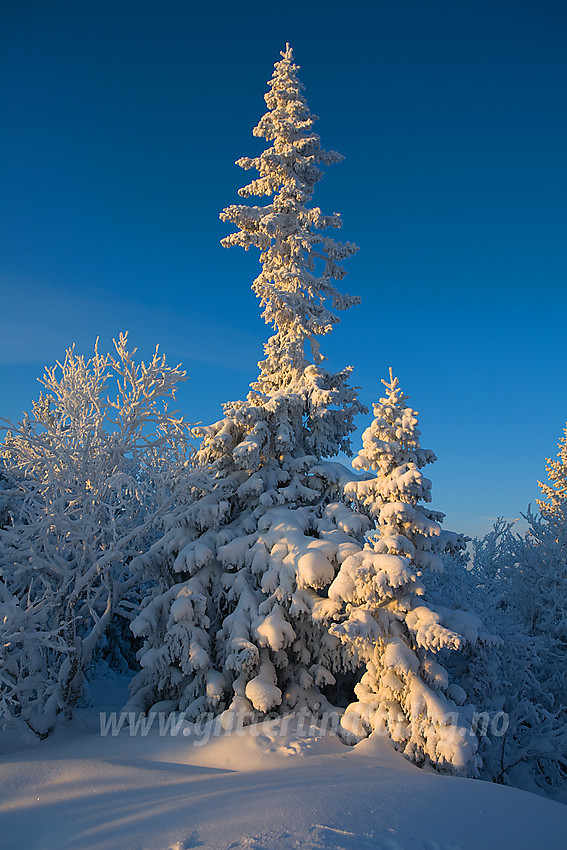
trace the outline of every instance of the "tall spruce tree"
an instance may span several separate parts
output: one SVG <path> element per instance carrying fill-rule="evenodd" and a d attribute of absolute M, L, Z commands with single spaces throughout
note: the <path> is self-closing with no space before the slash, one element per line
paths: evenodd
<path fill-rule="evenodd" d="M 241 196 L 273 196 L 272 202 L 264 206 L 231 205 L 221 213 L 221 219 L 235 224 L 239 230 L 221 241 L 226 246 L 239 245 L 247 250 L 251 245 L 260 249 L 261 271 L 252 288 L 260 299 L 265 321 L 276 330 L 265 347 L 266 360 L 261 363 L 261 374 L 253 388 L 264 395 L 290 386 L 302 377 L 309 363 L 305 355 L 306 341 L 310 344 L 313 363 L 318 366 L 324 359 L 319 352 L 318 337 L 329 332 L 338 319 L 329 307 L 344 309 L 358 303 L 360 298 L 341 295 L 333 284 L 333 280 L 341 280 L 345 274 L 340 262 L 358 250 L 354 244 L 336 242 L 325 231 L 343 226 L 339 214 L 324 215 L 318 207 L 308 208 L 316 184 L 323 175 L 320 165 L 330 165 L 344 159 L 339 153 L 322 150 L 319 136 L 312 130 L 317 117 L 311 114 L 302 92 L 303 86 L 298 79 L 291 48 L 288 44 L 280 62 L 276 63 L 269 90 L 265 97 L 268 110 L 253 131 L 254 135 L 264 138 L 273 144 L 258 157 L 243 157 L 236 163 L 246 170 L 256 169 L 260 176 L 238 191 Z"/>
<path fill-rule="evenodd" d="M 225 246 L 258 247 L 262 269 L 253 286 L 261 302 L 264 320 L 275 330 L 267 343 L 258 378 L 246 400 L 225 404 L 221 421 L 195 431 L 202 440 L 195 467 L 185 478 L 176 510 L 167 518 L 164 536 L 139 562 L 158 584 L 132 627 L 145 641 L 139 657 L 143 669 L 133 682 L 131 705 L 144 710 L 163 702 L 196 717 L 207 711 L 225 712 L 225 721 L 244 710 L 252 717 L 304 705 L 317 712 L 325 703 L 323 687 L 333 683 L 337 641 L 326 629 L 336 606 L 328 601 L 327 590 L 345 557 L 359 548 L 369 520 L 340 501 L 344 481 L 354 476 L 338 464 L 321 460 L 349 450 L 354 415 L 363 409 L 348 381 L 350 368 L 333 374 L 323 368 L 318 341 L 338 320 L 331 308 L 346 309 L 359 300 L 339 294 L 333 283 L 345 276 L 340 261 L 357 251 L 354 245 L 337 243 L 325 231 L 341 226 L 340 218 L 307 205 L 322 174 L 321 166 L 340 161 L 339 154 L 324 151 L 313 129 L 315 118 L 308 110 L 289 45 L 276 65 L 266 100 L 268 111 L 253 132 L 272 143 L 259 157 L 239 159 L 238 164 L 261 175 L 241 190 L 239 194 L 273 196 L 266 206 L 233 205 L 220 215 L 239 229 L 222 241 Z"/>
<path fill-rule="evenodd" d="M 252 718 L 305 706 L 316 714 L 329 707 L 325 696 L 337 673 L 368 668 L 360 686 L 371 690 L 375 715 L 388 716 L 387 730 L 411 758 L 463 770 L 474 757 L 475 741 L 463 712 L 447 695 L 446 674 L 432 656 L 438 646 L 460 647 L 464 637 L 442 623 L 440 614 L 414 601 L 420 592 L 419 570 L 436 562 L 437 553 L 460 542 L 457 535 L 441 534 L 438 514 L 417 507 L 417 499 L 427 497 L 430 485 L 419 470 L 435 456 L 419 448 L 417 422 L 392 378 L 389 388 L 393 415 L 400 409 L 405 438 L 394 448 L 397 419 L 381 444 L 392 490 L 387 498 L 382 465 L 358 464 L 379 474 L 364 482 L 337 463 L 326 460 L 341 451 L 349 453 L 354 415 L 363 409 L 348 382 L 350 368 L 334 374 L 323 369 L 318 341 L 338 320 L 332 309 L 350 307 L 357 299 L 341 296 L 333 284 L 345 275 L 339 262 L 357 249 L 331 239 L 324 231 L 340 225 L 340 218 L 307 206 L 324 165 L 340 160 L 339 154 L 322 151 L 288 45 L 275 69 L 266 99 L 268 111 L 254 131 L 273 145 L 257 158 L 238 160 L 242 168 L 256 168 L 261 175 L 241 190 L 241 195 L 273 195 L 268 206 L 229 206 L 220 216 L 239 227 L 223 244 L 260 248 L 261 271 L 253 286 L 261 301 L 264 319 L 274 328 L 248 399 L 224 405 L 224 418 L 195 432 L 202 438 L 196 465 L 184 480 L 177 507 L 167 519 L 165 535 L 138 562 L 158 583 L 132 628 L 146 640 L 139 655 L 142 669 L 132 684 L 132 709 L 179 708 L 191 718 L 213 710 L 230 726 L 236 712 Z M 389 518 L 382 540 L 363 541 L 381 497 L 380 511 Z M 372 665 L 388 643 L 389 682 L 378 682 Z M 369 599 L 363 597 L 371 588 L 362 575 L 377 557 L 382 560 L 380 577 Z M 358 615 L 365 606 L 374 624 L 360 640 Z M 459 618 L 451 616 L 473 634 L 480 624 L 474 616 Z M 398 675 L 395 706 L 386 690 Z M 459 720 L 450 730 L 442 728 L 451 711 Z M 386 606 L 380 594 L 389 582 L 391 595 Z M 384 616 L 388 622 L 386 641 L 381 634 Z M 363 732 L 377 726 L 371 718 Z"/>

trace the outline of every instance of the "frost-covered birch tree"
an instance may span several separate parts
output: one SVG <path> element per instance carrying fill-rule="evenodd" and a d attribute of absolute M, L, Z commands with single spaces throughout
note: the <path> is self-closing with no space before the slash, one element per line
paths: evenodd
<path fill-rule="evenodd" d="M 539 482 L 543 499 L 536 500 L 540 511 L 539 515 L 529 508 L 525 516 L 529 528 L 524 536 L 516 538 L 513 555 L 517 573 L 512 603 L 517 616 L 532 638 L 537 649 L 536 677 L 540 692 L 539 704 L 552 723 L 553 734 L 547 734 L 547 727 L 535 724 L 528 729 L 528 734 L 520 737 L 526 738 L 539 757 L 530 760 L 531 772 L 539 786 L 544 788 L 567 781 L 567 426 L 558 444 L 557 459 L 548 458 L 546 466 L 549 483 Z"/>
<path fill-rule="evenodd" d="M 567 709 L 567 674 L 566 670 L 567 652 L 567 427 L 559 442 L 557 459 L 548 458 L 546 465 L 548 483 L 538 482 L 543 497 L 537 501 L 540 513 L 534 512 L 529 506 L 525 518 L 529 524 L 526 535 L 514 537 L 509 558 L 516 578 L 509 590 L 510 606 L 514 608 L 519 619 L 540 645 L 540 660 L 537 672 L 542 691 L 551 695 L 554 711 L 562 713 L 564 722 Z M 562 759 L 567 765 L 567 755 Z M 567 752 L 565 743 L 562 751 Z"/>
<path fill-rule="evenodd" d="M 564 710 L 553 689 L 551 671 L 557 668 L 562 676 L 561 656 L 550 658 L 550 635 L 534 632 L 531 614 L 536 576 L 528 567 L 524 556 L 525 538 L 512 532 L 513 523 L 499 518 L 485 538 L 472 540 L 470 561 L 459 554 L 444 557 L 444 574 L 434 574 L 428 582 L 428 598 L 459 605 L 465 600 L 482 619 L 488 634 L 459 653 L 444 653 L 443 662 L 451 678 L 461 684 L 479 712 L 479 725 L 484 734 L 479 737 L 482 760 L 481 777 L 530 791 L 554 792 L 566 781 L 567 741 Z"/>
<path fill-rule="evenodd" d="M 417 416 L 390 370 L 385 394 L 374 407 L 374 419 L 363 435 L 363 446 L 352 466 L 375 473 L 371 478 L 346 484 L 346 491 L 376 523 L 376 530 L 369 533 L 363 549 L 346 558 L 328 591 L 329 598 L 341 605 L 342 618 L 330 631 L 341 640 L 346 664 L 365 671 L 355 690 L 357 700 L 348 706 L 340 724 L 357 740 L 374 730 L 387 733 L 409 758 L 420 763 L 427 760 L 435 766 L 460 772 L 475 770 L 477 740 L 471 725 L 473 706 L 465 706 L 466 692 L 456 683 L 451 683 L 438 657 L 441 650 L 459 651 L 466 642 L 476 643 L 482 623 L 473 612 L 427 602 L 423 577 L 431 570 L 443 570 L 441 553 L 463 549 L 464 539 L 457 534 L 440 530 L 443 514 L 426 507 L 431 500 L 431 481 L 423 475 L 423 468 L 437 459 L 432 451 L 421 448 Z"/>
<path fill-rule="evenodd" d="M 327 631 L 331 608 L 326 592 L 345 556 L 358 548 L 369 520 L 340 502 L 344 481 L 353 477 L 342 466 L 321 460 L 349 450 L 354 415 L 363 409 L 348 382 L 350 368 L 335 373 L 325 370 L 318 342 L 338 320 L 333 310 L 352 306 L 358 299 L 341 295 L 334 284 L 345 276 L 340 262 L 355 252 L 355 246 L 336 242 L 327 232 L 341 224 L 338 214 L 326 215 L 309 204 L 323 167 L 342 159 L 338 154 L 322 150 L 288 44 L 275 68 L 266 99 L 268 110 L 253 133 L 268 140 L 269 146 L 260 156 L 237 161 L 245 170 L 256 169 L 260 176 L 239 191 L 242 197 L 269 196 L 267 205 L 232 205 L 220 215 L 238 229 L 222 243 L 260 250 L 261 271 L 254 283 L 266 323 L 273 328 L 257 378 L 246 400 L 226 404 L 220 421 L 194 431 L 203 440 L 196 456 L 199 465 L 186 479 L 186 502 L 167 518 L 166 533 L 138 562 L 155 575 L 160 586 L 132 626 L 146 640 L 140 655 L 142 670 L 133 683 L 131 705 L 146 710 L 159 703 L 186 710 L 191 717 L 224 710 L 227 723 L 235 710 L 255 716 L 305 705 L 317 712 L 324 703 L 323 689 L 334 682 L 335 640 Z"/>
<path fill-rule="evenodd" d="M 63 362 L 47 370 L 41 382 L 46 391 L 20 423 L 10 426 L 1 452 L 13 488 L 5 493 L 12 501 L 12 520 L 0 533 L 0 601 L 1 657 L 0 688 L 4 716 L 18 716 L 40 735 L 49 733 L 59 712 L 68 713 L 83 692 L 85 671 L 116 617 L 120 619 L 122 631 L 129 627 L 140 575 L 131 565 L 131 558 L 149 545 L 153 520 L 166 509 L 176 473 L 185 465 L 188 430 L 182 419 L 168 410 L 167 400 L 175 397 L 176 387 L 186 374 L 177 367 L 171 368 L 157 350 L 149 363 L 136 364 L 125 335 L 119 336 L 115 355 L 101 355 L 97 349 L 89 360 L 69 349 Z"/>

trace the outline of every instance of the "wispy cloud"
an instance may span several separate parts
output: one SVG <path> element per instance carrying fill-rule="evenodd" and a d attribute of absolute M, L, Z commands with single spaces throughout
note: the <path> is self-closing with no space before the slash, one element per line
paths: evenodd
<path fill-rule="evenodd" d="M 142 350 L 153 349 L 158 342 L 170 361 L 179 360 L 185 365 L 195 361 L 206 362 L 231 369 L 246 369 L 262 355 L 261 339 L 242 328 L 219 323 L 193 313 L 189 315 L 166 306 L 130 302 L 117 295 L 104 293 L 71 292 L 35 281 L 0 278 L 0 289 L 3 305 L 3 318 L 0 328 L 0 364 L 52 363 L 62 357 L 66 348 L 75 343 L 78 350 L 89 354 L 97 337 L 101 338 L 101 347 L 107 348 L 120 331 L 129 331 L 131 342 Z"/>

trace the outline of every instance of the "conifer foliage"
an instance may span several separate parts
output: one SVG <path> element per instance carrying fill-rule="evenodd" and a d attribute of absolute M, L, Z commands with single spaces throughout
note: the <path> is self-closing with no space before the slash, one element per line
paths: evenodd
<path fill-rule="evenodd" d="M 431 499 L 431 482 L 421 470 L 436 459 L 432 451 L 421 448 L 417 414 L 408 404 L 391 369 L 389 381 L 383 381 L 387 392 L 374 407 L 374 419 L 363 435 L 363 447 L 353 462 L 355 468 L 374 471 L 374 477 L 345 485 L 346 492 L 376 521 L 376 530 L 368 535 L 363 549 L 346 558 L 329 590 L 329 597 L 346 608 L 342 621 L 330 628 L 342 643 L 347 664 L 349 659 L 355 668 L 364 665 L 366 670 L 355 690 L 357 701 L 348 706 L 341 724 L 357 739 L 374 729 L 385 730 L 410 758 L 421 763 L 426 757 L 439 768 L 471 769 L 478 742 L 470 724 L 472 707 L 459 708 L 467 696 L 461 688 L 450 685 L 447 673 L 436 658 L 441 650 L 458 651 L 466 641 L 476 642 L 481 624 L 473 613 L 427 603 L 422 576 L 429 570 L 442 570 L 441 553 L 463 549 L 465 540 L 457 534 L 441 531 L 442 514 L 425 506 Z"/>
<path fill-rule="evenodd" d="M 440 532 L 441 515 L 419 504 L 429 501 L 430 483 L 420 471 L 435 455 L 420 448 L 416 418 L 392 375 L 354 467 L 367 471 L 361 477 L 326 459 L 349 449 L 354 415 L 363 409 L 348 381 L 349 369 L 334 374 L 323 369 L 318 341 L 338 320 L 332 309 L 350 307 L 357 299 L 341 296 L 333 284 L 345 275 L 339 263 L 357 249 L 332 240 L 324 231 L 340 225 L 340 218 L 307 206 L 324 165 L 340 160 L 339 154 L 322 151 L 288 45 L 276 67 L 266 99 L 268 110 L 254 132 L 273 144 L 259 157 L 238 160 L 245 169 L 256 168 L 261 175 L 241 190 L 241 195 L 272 195 L 266 206 L 234 205 L 220 215 L 239 229 L 222 243 L 260 249 L 261 272 L 254 284 L 266 322 L 274 327 L 257 378 L 246 400 L 225 404 L 222 420 L 194 431 L 202 439 L 193 470 L 185 478 L 176 507 L 166 519 L 164 537 L 135 562 L 157 585 L 132 627 L 145 641 L 139 656 L 142 668 L 133 683 L 130 707 L 146 711 L 165 706 L 184 710 L 190 720 L 212 710 L 229 726 L 237 713 L 251 719 L 304 706 L 316 714 L 331 707 L 326 698 L 338 674 L 366 671 L 357 689 L 358 701 L 346 711 L 344 729 L 361 735 L 383 727 L 411 758 L 465 772 L 473 763 L 477 741 L 468 723 L 462 688 L 450 688 L 447 674 L 433 656 L 442 648 L 459 649 L 466 639 L 475 640 L 480 624 L 475 616 L 432 607 L 422 601 L 421 571 L 441 565 L 440 553 L 464 545 L 459 536 Z M 364 541 L 374 521 L 379 529 Z"/>
<path fill-rule="evenodd" d="M 261 273 L 254 283 L 266 322 L 274 327 L 258 377 L 246 400 L 225 404 L 222 420 L 194 432 L 202 439 L 194 472 L 188 476 L 176 510 L 167 519 L 165 536 L 140 561 L 157 579 L 157 590 L 133 625 L 145 641 L 140 657 L 142 671 L 133 683 L 132 705 L 146 710 L 164 700 L 196 716 L 206 711 L 244 711 L 254 716 L 307 704 L 315 712 L 324 702 L 321 688 L 333 682 L 335 640 L 326 631 L 332 608 L 325 593 L 345 556 L 358 548 L 369 519 L 339 502 L 344 480 L 354 477 L 339 465 L 321 461 L 342 451 L 349 452 L 354 415 L 363 409 L 348 381 L 349 368 L 334 374 L 323 369 L 317 341 L 338 321 L 331 308 L 346 308 L 358 300 L 341 296 L 332 283 L 345 275 L 338 262 L 356 251 L 355 246 L 336 243 L 323 231 L 340 225 L 340 218 L 306 206 L 322 173 L 319 166 L 339 161 L 339 154 L 323 152 L 297 77 L 289 45 L 276 67 L 266 99 L 268 111 L 254 132 L 273 143 L 259 158 L 238 160 L 245 169 L 256 168 L 261 176 L 241 190 L 241 195 L 272 195 L 267 206 L 229 206 L 220 216 L 240 228 L 222 243 L 260 248 Z"/>
<path fill-rule="evenodd" d="M 345 274 L 340 262 L 358 250 L 353 244 L 336 242 L 325 231 L 343 226 L 339 214 L 324 215 L 318 207 L 308 208 L 316 184 L 324 174 L 319 166 L 340 162 L 343 158 L 339 153 L 322 150 L 319 136 L 312 130 L 317 117 L 311 114 L 302 92 L 303 86 L 298 79 L 291 48 L 288 44 L 275 68 L 265 100 L 269 109 L 252 132 L 272 143 L 259 157 L 242 157 L 236 163 L 246 170 L 256 169 L 260 176 L 238 191 L 242 197 L 274 195 L 271 203 L 264 206 L 231 205 L 222 212 L 221 219 L 237 225 L 239 231 L 223 239 L 224 246 L 239 245 L 247 250 L 252 245 L 260 250 L 261 271 L 252 287 L 260 299 L 264 320 L 277 330 L 266 345 L 266 359 L 261 365 L 261 373 L 255 388 L 264 394 L 287 386 L 302 374 L 308 363 L 305 357 L 305 343 L 309 342 L 314 364 L 319 364 L 323 359 L 319 352 L 318 337 L 327 333 L 338 320 L 326 302 L 336 309 L 344 309 L 360 302 L 359 298 L 342 295 L 334 286 L 333 280 L 342 280 Z"/>
<path fill-rule="evenodd" d="M 536 500 L 543 518 L 549 522 L 554 520 L 563 525 L 567 524 L 567 425 L 559 442 L 558 447 L 557 460 L 547 458 L 546 470 L 548 475 L 549 483 L 538 482 L 544 498 L 540 500 Z"/>

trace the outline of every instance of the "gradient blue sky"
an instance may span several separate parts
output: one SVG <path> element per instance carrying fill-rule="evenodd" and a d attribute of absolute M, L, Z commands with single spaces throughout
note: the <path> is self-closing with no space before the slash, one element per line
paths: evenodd
<path fill-rule="evenodd" d="M 220 402 L 245 396 L 267 335 L 250 285 L 258 270 L 257 254 L 223 249 L 218 242 L 230 229 L 217 218 L 247 179 L 233 161 L 263 149 L 250 132 L 263 112 L 266 83 L 286 41 L 291 43 L 324 146 L 344 153 L 346 161 L 329 169 L 314 198 L 318 206 L 343 214 L 343 237 L 360 245 L 360 253 L 349 262 L 345 289 L 362 296 L 363 306 L 348 311 L 323 347 L 333 369 L 351 364 L 365 404 L 377 398 L 390 364 L 419 412 L 423 441 L 440 459 L 430 470 L 435 507 L 447 513 L 446 526 L 472 534 L 488 529 L 494 516 L 516 517 L 538 494 L 537 479 L 545 476 L 545 457 L 554 454 L 567 414 L 566 252 L 567 196 L 567 5 L 561 0 L 377 0 L 373 2 L 297 4 L 120 0 L 21 2 L 3 5 L 1 46 L 0 244 L 0 415 L 18 419 L 40 391 L 36 379 L 74 341 L 81 352 L 90 352 L 98 335 L 105 350 L 122 329 L 145 356 L 158 341 L 170 361 L 183 362 L 191 377 L 179 395 L 179 406 L 190 420 L 212 421 L 220 417 Z"/>

